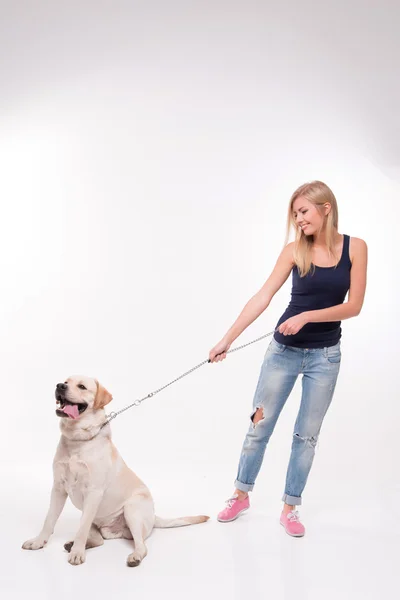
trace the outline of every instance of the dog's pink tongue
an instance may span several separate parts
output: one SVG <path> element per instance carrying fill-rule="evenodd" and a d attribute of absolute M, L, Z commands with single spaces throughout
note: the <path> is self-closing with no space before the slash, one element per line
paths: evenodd
<path fill-rule="evenodd" d="M 78 405 L 69 405 L 69 404 L 65 406 L 63 410 L 67 415 L 73 419 L 77 419 L 79 415 Z"/>

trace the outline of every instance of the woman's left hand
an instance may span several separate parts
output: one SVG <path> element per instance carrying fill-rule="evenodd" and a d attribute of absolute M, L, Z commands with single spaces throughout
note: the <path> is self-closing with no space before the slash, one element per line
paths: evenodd
<path fill-rule="evenodd" d="M 294 335 L 298 333 L 307 323 L 308 322 L 306 313 L 300 313 L 300 314 L 290 318 L 285 321 L 278 327 L 278 331 L 284 335 Z"/>

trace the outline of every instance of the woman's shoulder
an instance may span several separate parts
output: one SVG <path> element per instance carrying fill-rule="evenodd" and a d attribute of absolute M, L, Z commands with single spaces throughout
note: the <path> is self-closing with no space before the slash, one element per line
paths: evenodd
<path fill-rule="evenodd" d="M 283 255 L 289 260 L 290 260 L 293 265 L 295 264 L 294 254 L 295 250 L 295 242 L 290 242 L 285 245 L 285 246 L 282 251 L 282 255 Z"/>
<path fill-rule="evenodd" d="M 355 258 L 365 255 L 367 252 L 367 245 L 364 239 L 356 237 L 349 236 L 349 254 L 352 263 Z"/>
<path fill-rule="evenodd" d="M 357 237 L 348 236 L 349 238 L 350 243 L 350 247 L 351 247 L 355 249 L 366 249 L 367 247 L 366 241 L 362 239 Z"/>

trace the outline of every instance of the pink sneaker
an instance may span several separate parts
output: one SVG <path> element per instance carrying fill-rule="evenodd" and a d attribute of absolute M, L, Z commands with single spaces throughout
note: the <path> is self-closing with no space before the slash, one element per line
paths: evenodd
<path fill-rule="evenodd" d="M 226 508 L 224 509 L 218 514 L 217 519 L 220 522 L 229 522 L 234 520 L 238 518 L 240 514 L 249 509 L 250 504 L 248 495 L 244 500 L 239 500 L 237 496 L 234 496 L 226 501 Z"/>
<path fill-rule="evenodd" d="M 280 519 L 280 523 L 285 529 L 286 533 L 292 536 L 297 537 L 302 537 L 305 533 L 305 529 L 303 525 L 299 519 L 299 515 L 298 511 L 291 511 L 286 515 L 282 512 Z"/>

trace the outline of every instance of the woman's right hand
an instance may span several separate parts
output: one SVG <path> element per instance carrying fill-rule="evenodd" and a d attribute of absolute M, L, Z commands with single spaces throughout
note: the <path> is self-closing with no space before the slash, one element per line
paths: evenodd
<path fill-rule="evenodd" d="M 231 343 L 230 343 L 224 338 L 210 351 L 209 356 L 209 362 L 213 363 L 215 362 L 219 362 L 225 359 L 226 358 L 226 354 L 230 347 Z"/>

